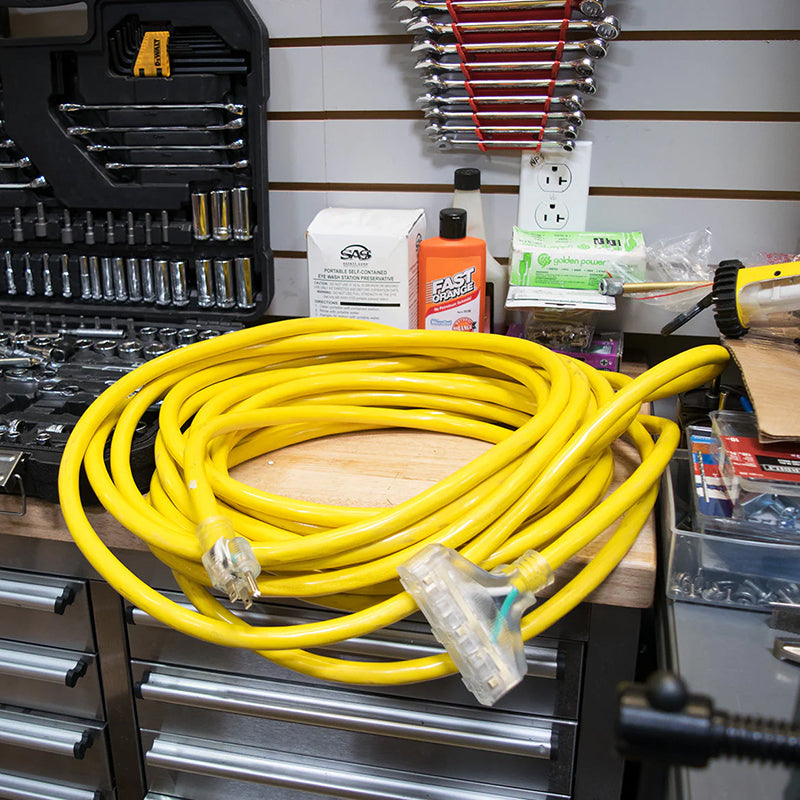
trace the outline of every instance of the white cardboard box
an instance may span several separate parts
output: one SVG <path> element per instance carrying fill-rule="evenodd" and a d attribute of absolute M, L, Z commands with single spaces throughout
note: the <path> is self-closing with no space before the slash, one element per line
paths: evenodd
<path fill-rule="evenodd" d="M 309 316 L 332 316 L 368 320 L 403 328 L 417 328 L 418 249 L 427 231 L 424 210 L 327 208 L 317 214 L 306 231 L 309 286 Z"/>

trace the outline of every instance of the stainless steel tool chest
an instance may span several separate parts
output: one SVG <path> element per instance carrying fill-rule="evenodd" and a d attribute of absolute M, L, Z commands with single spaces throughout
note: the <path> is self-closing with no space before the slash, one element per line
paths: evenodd
<path fill-rule="evenodd" d="M 79 578 L 10 570 L 0 570 L 0 760 L 0 798 L 47 797 L 56 800 L 111 800 L 114 796 L 114 778 L 110 760 L 105 708 L 98 668 L 98 655 L 90 607 L 88 582 Z"/>
<path fill-rule="evenodd" d="M 181 797 L 212 798 L 219 789 L 191 779 L 190 774 L 223 777 L 209 754 L 220 750 L 235 757 L 255 785 L 265 784 L 281 790 L 327 786 L 336 797 L 348 781 L 360 784 L 359 797 L 384 798 L 390 785 L 398 796 L 416 797 L 414 785 L 425 785 L 439 797 L 569 796 L 581 675 L 581 642 L 546 640 L 529 648 L 530 677 L 524 688 L 493 709 L 480 708 L 456 678 L 419 685 L 380 689 L 338 686 L 292 674 L 251 653 L 203 644 L 161 627 L 139 611 L 131 610 L 129 634 L 138 719 L 142 732 L 149 785 L 159 791 L 175 791 Z M 423 622 L 401 624 L 394 629 L 328 650 L 329 654 L 371 658 L 414 657 L 439 650 Z M 274 604 L 247 612 L 247 618 L 261 624 L 318 619 L 323 612 Z M 277 760 L 296 765 L 279 771 L 264 765 Z M 239 796 L 264 796 L 264 789 L 251 788 Z"/>
<path fill-rule="evenodd" d="M 497 798 L 522 800 L 618 798 L 623 764 L 614 754 L 611 726 L 616 681 L 632 677 L 636 657 L 639 613 L 636 609 L 585 604 L 527 646 L 529 676 L 493 709 L 479 706 L 456 677 L 407 687 L 350 687 L 310 679 L 285 670 L 252 653 L 206 644 L 168 629 L 126 603 L 91 571 L 73 544 L 0 534 L 0 597 L 11 597 L 13 605 L 0 605 L 0 639 L 12 643 L 5 650 L 51 656 L 48 667 L 64 656 L 88 660 L 88 668 L 72 688 L 29 679 L 27 692 L 0 708 L 12 725 L 22 715 L 44 717 L 48 724 L 93 737 L 82 759 L 69 758 L 13 745 L 11 763 L 0 753 L 0 798 L 18 798 L 44 784 L 43 797 L 70 800 L 209 800 L 232 794 L 245 800 L 317 800 L 335 798 Z M 413 619 L 371 636 L 345 643 L 329 651 L 368 659 L 426 654 L 435 646 L 425 625 Z M 258 622 L 314 619 L 326 612 L 293 603 L 257 603 L 247 615 Z M 154 586 L 175 590 L 167 572 L 143 553 L 123 552 L 120 557 Z M 98 715 L 92 692 L 97 683 L 102 696 Z M 53 774 L 50 764 L 66 764 L 69 768 Z"/>

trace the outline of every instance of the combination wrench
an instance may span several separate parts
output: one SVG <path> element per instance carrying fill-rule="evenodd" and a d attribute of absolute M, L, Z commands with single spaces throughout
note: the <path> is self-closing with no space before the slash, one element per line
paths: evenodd
<path fill-rule="evenodd" d="M 501 42 L 464 42 L 460 44 L 450 43 L 441 43 L 432 39 L 421 37 L 417 37 L 411 49 L 411 53 L 423 53 L 433 55 L 455 55 L 460 56 L 462 52 L 469 54 L 502 53 L 521 53 L 552 52 L 559 43 L 555 41 L 523 41 Z M 589 57 L 596 59 L 602 59 L 607 53 L 607 44 L 604 40 L 596 38 L 573 42 L 564 42 L 563 47 L 564 53 L 576 51 L 584 53 Z"/>
<path fill-rule="evenodd" d="M 589 57 L 573 61 L 534 61 L 470 62 L 465 65 L 460 62 L 442 61 L 428 58 L 418 61 L 413 68 L 428 73 L 458 73 L 462 71 L 462 67 L 466 66 L 469 72 L 547 72 L 557 68 L 559 73 L 563 71 L 574 71 L 579 77 L 588 77 L 594 74 L 595 64 Z"/>
<path fill-rule="evenodd" d="M 531 11 L 564 8 L 564 0 L 454 0 L 450 5 L 459 13 L 468 12 L 517 11 Z M 422 15 L 431 12 L 448 12 L 450 8 L 447 3 L 437 0 L 394 0 L 392 9 L 403 9 L 415 15 Z M 604 13 L 605 7 L 604 0 L 582 0 L 578 5 L 578 10 L 588 18 L 598 18 Z"/>
<path fill-rule="evenodd" d="M 186 104 L 97 104 L 61 103 L 58 107 L 59 111 L 70 113 L 85 111 L 109 111 L 124 110 L 159 111 L 163 110 L 190 111 L 220 110 L 241 117 L 245 112 L 246 108 L 244 104 L 228 103 Z"/>
<path fill-rule="evenodd" d="M 410 33 L 422 33 L 434 36 L 452 34 L 455 27 L 463 34 L 542 32 L 567 30 L 573 33 L 584 32 L 608 41 L 616 39 L 620 32 L 619 20 L 614 16 L 607 16 L 600 20 L 573 20 L 566 23 L 562 20 L 461 22 L 455 23 L 439 23 L 426 16 L 408 18 L 402 22 Z"/>
<path fill-rule="evenodd" d="M 31 189 L 37 189 L 47 187 L 48 183 L 44 176 L 39 176 L 31 181 L 24 183 L 0 183 L 0 190 Z"/>
<path fill-rule="evenodd" d="M 31 166 L 31 161 L 29 157 L 25 156 L 13 162 L 0 162 L 0 170 L 23 169 Z"/>
<path fill-rule="evenodd" d="M 482 133 L 491 134 L 508 134 L 512 135 L 527 134 L 562 137 L 566 140 L 575 140 L 579 136 L 576 128 L 568 125 L 564 126 L 550 127 L 518 125 L 481 125 L 479 129 Z M 478 130 L 477 126 L 441 124 L 434 122 L 425 127 L 426 133 L 434 138 L 449 137 L 452 133 L 459 134 L 472 132 Z"/>
<path fill-rule="evenodd" d="M 250 164 L 248 160 L 244 159 L 232 163 L 182 164 L 137 163 L 109 162 L 104 165 L 107 170 L 143 169 L 231 169 L 235 170 L 248 168 Z"/>
<path fill-rule="evenodd" d="M 91 144 L 87 145 L 85 149 L 90 152 L 133 151 L 131 150 L 144 151 L 196 151 L 200 150 L 207 151 L 221 151 L 240 150 L 245 148 L 245 143 L 243 139 L 238 139 L 233 142 L 213 145 L 175 145 L 163 144 L 153 145 L 149 144 L 141 145 L 119 145 Z"/>
<path fill-rule="evenodd" d="M 445 79 L 435 75 L 427 75 L 423 81 L 427 87 L 439 92 L 454 89 L 465 89 L 468 83 L 472 89 L 501 89 L 505 88 L 516 89 L 530 89 L 549 90 L 551 87 L 555 89 L 573 89 L 588 95 L 596 94 L 597 88 L 592 77 L 577 79 L 558 79 L 554 80 L 546 79 L 523 79 L 513 80 L 489 78 L 485 79 L 457 80 Z M 481 98 L 476 95 L 475 102 L 480 102 Z"/>
<path fill-rule="evenodd" d="M 583 98 L 577 94 L 549 97 L 538 95 L 482 95 L 474 98 L 466 94 L 461 95 L 439 94 L 428 93 L 417 98 L 417 103 L 423 107 L 439 108 L 443 107 L 448 108 L 452 106 L 471 106 L 473 103 L 478 106 L 476 113 L 480 113 L 489 106 L 497 106 L 502 107 L 510 105 L 539 106 L 544 106 L 549 102 L 550 107 L 562 108 L 572 111 L 580 111 L 583 107 Z"/>
<path fill-rule="evenodd" d="M 494 119 L 541 119 L 545 115 L 543 111 L 512 111 L 504 110 L 476 111 L 455 111 L 443 109 L 439 107 L 428 107 L 423 109 L 425 118 L 443 122 L 449 120 Z M 546 116 L 548 121 L 563 122 L 568 125 L 576 127 L 582 126 L 585 121 L 585 115 L 579 111 L 568 111 L 566 112 L 548 112 Z"/>
<path fill-rule="evenodd" d="M 202 126 L 123 126 L 119 127 L 107 126 L 102 127 L 72 126 L 67 128 L 67 133 L 72 136 L 86 136 L 94 134 L 117 133 L 158 132 L 185 132 L 194 131 L 198 132 L 236 130 L 244 128 L 244 119 L 236 118 L 227 123 Z"/>
<path fill-rule="evenodd" d="M 458 137 L 443 137 L 434 141 L 438 150 L 445 151 L 464 146 L 470 147 L 483 146 L 488 148 L 509 149 L 539 149 L 540 147 L 557 146 L 567 152 L 574 150 L 574 142 L 568 139 L 562 140 L 486 140 Z"/>

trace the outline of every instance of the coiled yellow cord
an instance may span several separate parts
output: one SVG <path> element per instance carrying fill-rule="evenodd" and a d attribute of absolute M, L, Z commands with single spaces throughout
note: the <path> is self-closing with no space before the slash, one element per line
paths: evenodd
<path fill-rule="evenodd" d="M 488 569 L 511 562 L 529 549 L 539 549 L 554 570 L 621 517 L 613 536 L 589 565 L 563 589 L 523 618 L 525 640 L 542 632 L 592 592 L 624 557 L 654 505 L 659 478 L 679 441 L 675 423 L 640 414 L 640 404 L 700 385 L 720 373 L 729 357 L 722 346 L 698 347 L 661 364 L 634 380 L 614 373 L 602 373 L 522 339 L 469 333 L 405 331 L 348 319 L 300 319 L 247 329 L 183 348 L 144 364 L 106 390 L 83 415 L 68 442 L 58 479 L 62 510 L 75 542 L 95 569 L 130 602 L 175 629 L 210 642 L 251 649 L 280 664 L 319 678 L 366 684 L 408 683 L 449 675 L 455 668 L 447 655 L 388 663 L 349 662 L 306 651 L 382 628 L 416 611 L 413 601 L 397 582 L 396 567 L 429 542 L 441 542 Z M 488 451 L 420 495 L 391 508 L 333 507 L 281 497 L 243 485 L 228 475 L 229 467 L 293 443 L 342 432 L 407 427 L 473 437 L 493 444 Z M 199 523 L 218 516 L 230 518 L 237 534 L 248 539 L 263 570 L 257 582 L 263 597 L 300 597 L 344 612 L 330 620 L 285 627 L 253 627 L 237 618 L 211 595 L 196 531 Z M 187 610 L 148 586 L 116 559 L 93 530 L 81 505 L 78 487 L 82 463 L 103 506 L 172 569 L 179 585 L 198 611 Z M 155 471 L 147 497 L 137 490 L 130 468 L 130 448 L 137 423 L 149 406 L 162 399 Z M 621 486 L 604 499 L 614 471 L 610 443 L 624 434 L 636 447 L 643 462 Z M 104 450 L 111 435 L 111 475 L 104 466 Z"/>

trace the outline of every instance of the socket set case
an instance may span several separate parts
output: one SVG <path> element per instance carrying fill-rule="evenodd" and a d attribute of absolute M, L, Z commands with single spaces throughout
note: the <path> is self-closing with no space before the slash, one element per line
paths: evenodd
<path fill-rule="evenodd" d="M 729 531 L 713 530 L 707 527 L 704 533 L 697 530 L 693 519 L 691 494 L 694 488 L 690 453 L 678 449 L 662 479 L 661 508 L 666 568 L 665 594 L 672 600 L 764 611 L 777 603 L 800 604 L 800 539 L 779 541 L 765 538 L 730 535 Z"/>
<path fill-rule="evenodd" d="M 32 0 L 0 5 L 0 330 L 0 487 L 57 502 L 57 470 L 64 444 L 81 413 L 110 383 L 139 364 L 178 347 L 259 321 L 273 296 L 273 268 L 268 226 L 266 112 L 268 92 L 268 37 L 262 21 L 246 0 L 186 0 L 173 2 L 87 1 L 84 33 L 28 38 L 14 29 L 21 13 L 45 30 L 60 30 L 57 15 L 65 12 L 50 0 Z M 158 415 L 153 411 L 134 441 L 134 474 L 148 479 Z"/>

